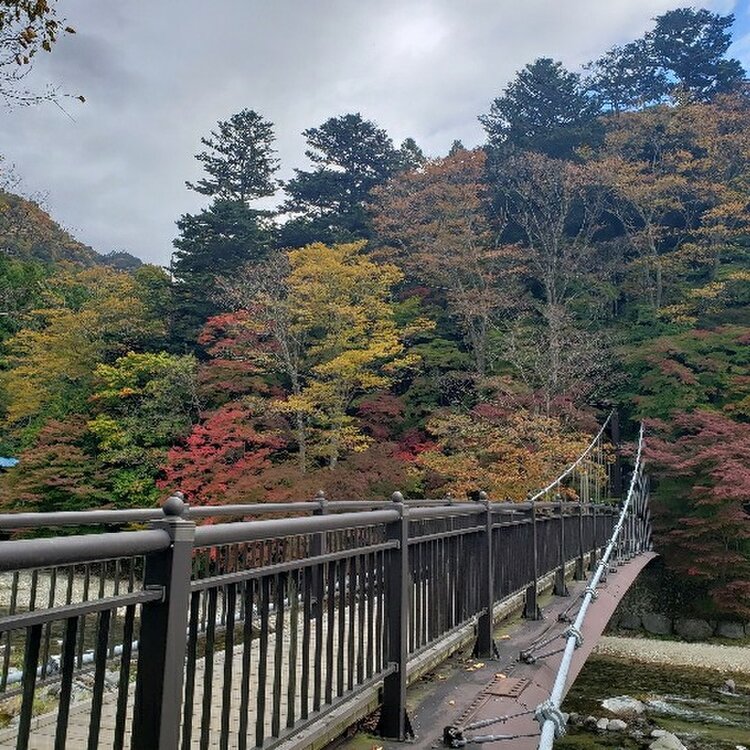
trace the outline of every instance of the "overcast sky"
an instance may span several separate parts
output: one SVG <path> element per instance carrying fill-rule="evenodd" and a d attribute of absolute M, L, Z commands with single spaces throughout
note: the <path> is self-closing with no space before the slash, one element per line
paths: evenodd
<path fill-rule="evenodd" d="M 85 95 L 86 103 L 62 100 L 68 115 L 52 104 L 0 112 L 0 153 L 15 166 L 25 193 L 46 193 L 45 208 L 78 238 L 100 251 L 126 250 L 149 262 L 168 265 L 177 216 L 204 206 L 207 199 L 184 188 L 184 181 L 199 178 L 198 141 L 219 121 L 244 108 L 254 109 L 275 123 L 282 178 L 290 176 L 294 167 L 306 167 L 302 130 L 335 115 L 357 111 L 386 129 L 397 144 L 412 135 L 428 155 L 443 155 L 456 137 L 469 147 L 481 143 L 483 132 L 476 119 L 521 67 L 539 56 L 552 56 L 575 70 L 613 45 L 641 36 L 656 14 L 691 3 L 665 0 L 320 0 L 178 0 L 60 0 L 59 11 L 78 32 L 62 40 L 50 55 L 40 55 L 32 79 L 36 84 L 53 83 L 69 93 Z M 737 14 L 733 52 L 750 69 L 750 0 L 695 0 L 694 5 Z"/>

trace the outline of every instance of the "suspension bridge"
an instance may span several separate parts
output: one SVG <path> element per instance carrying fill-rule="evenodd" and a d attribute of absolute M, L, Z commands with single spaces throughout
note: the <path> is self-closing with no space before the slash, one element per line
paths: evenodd
<path fill-rule="evenodd" d="M 0 572 L 6 597 L 0 622 L 0 704 L 19 707 L 11 726 L 0 730 L 0 749 L 37 750 L 67 747 L 182 750 L 217 748 L 319 748 L 372 711 L 378 714 L 377 732 L 386 742 L 410 739 L 427 748 L 439 740 L 449 747 L 483 744 L 547 750 L 566 727 L 559 705 L 623 593 L 651 557 L 647 480 L 641 458 L 642 429 L 627 491 L 621 491 L 619 468 L 605 449 L 613 422 L 611 414 L 582 455 L 550 484 L 523 503 L 495 502 L 479 491 L 471 501 L 392 499 L 372 502 L 328 500 L 322 492 L 312 501 L 277 504 L 189 507 L 177 493 L 156 509 L 0 514 L 0 530 L 55 530 L 56 536 L 0 541 Z M 410 713 L 406 686 L 470 643 L 480 666 L 460 686 L 448 680 L 443 689 L 456 691 L 449 713 L 439 700 Z M 524 625 L 502 642 L 493 638 L 498 621 L 516 608 L 523 609 Z M 541 593 L 551 586 L 554 597 L 542 607 Z M 66 534 L 66 527 L 87 528 L 91 533 Z"/>

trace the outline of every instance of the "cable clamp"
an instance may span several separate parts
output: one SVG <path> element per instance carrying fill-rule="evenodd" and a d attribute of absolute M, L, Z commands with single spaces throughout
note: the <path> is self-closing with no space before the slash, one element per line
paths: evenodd
<path fill-rule="evenodd" d="M 463 734 L 463 730 L 460 728 L 452 725 L 444 728 L 443 737 L 443 744 L 449 748 L 461 748 L 466 746 L 467 741 Z"/>
<path fill-rule="evenodd" d="M 584 640 L 583 636 L 579 629 L 574 626 L 575 625 L 571 625 L 564 631 L 564 635 L 566 638 L 575 637 L 575 649 L 579 648 L 583 644 Z"/>
<path fill-rule="evenodd" d="M 597 589 L 591 586 L 587 586 L 585 590 L 585 593 L 590 594 L 592 599 L 592 600 L 596 600 L 598 598 L 598 594 Z"/>
<path fill-rule="evenodd" d="M 530 651 L 526 650 L 520 652 L 519 661 L 528 664 L 536 664 L 537 659 Z"/>
<path fill-rule="evenodd" d="M 535 717 L 541 728 L 546 721 L 551 721 L 554 726 L 554 732 L 555 738 L 563 737 L 566 733 L 566 717 L 563 713 L 551 700 L 548 700 L 538 706 L 535 712 Z"/>

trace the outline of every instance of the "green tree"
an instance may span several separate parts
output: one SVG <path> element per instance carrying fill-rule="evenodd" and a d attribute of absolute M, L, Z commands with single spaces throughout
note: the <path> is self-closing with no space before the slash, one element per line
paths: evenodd
<path fill-rule="evenodd" d="M 169 447 L 178 440 L 187 436 L 197 419 L 196 377 L 197 361 L 191 356 L 175 356 L 162 352 L 154 354 L 130 352 L 110 365 L 99 364 L 94 371 L 94 391 L 91 399 L 96 415 L 88 424 L 88 429 L 96 439 L 98 458 L 109 471 L 113 497 L 118 506 L 141 506 L 154 504 L 159 495 L 156 484 Z"/>
<path fill-rule="evenodd" d="M 175 249 L 171 269 L 176 283 L 173 290 L 174 300 L 174 337 L 184 347 L 192 347 L 205 321 L 220 311 L 217 299 L 217 277 L 231 275 L 244 264 L 261 262 L 274 245 L 275 227 L 268 212 L 252 209 L 240 200 L 216 199 L 210 207 L 196 214 L 185 214 L 176 222 L 181 235 L 174 241 Z"/>
<path fill-rule="evenodd" d="M 595 101 L 588 95 L 579 75 L 565 69 L 561 63 L 548 58 L 539 58 L 522 69 L 501 95 L 493 101 L 489 113 L 479 118 L 487 133 L 491 145 L 497 147 L 513 147 L 541 152 L 552 156 L 563 157 L 571 155 L 575 147 L 592 138 L 594 121 L 598 108 Z"/>
<path fill-rule="evenodd" d="M 640 109 L 663 100 L 668 92 L 666 73 L 660 67 L 651 54 L 645 39 L 641 39 L 622 46 L 615 46 L 598 59 L 587 66 L 591 73 L 585 83 L 593 93 L 605 111 L 611 111 L 618 115 L 623 110 Z"/>
<path fill-rule="evenodd" d="M 293 216 L 282 228 L 281 243 L 289 247 L 298 247 L 317 241 L 327 243 L 348 241 L 369 237 L 369 232 L 365 204 L 370 190 L 404 167 L 411 166 L 416 156 L 413 145 L 406 143 L 402 151 L 396 149 L 386 131 L 357 113 L 331 118 L 318 127 L 303 131 L 308 144 L 306 155 L 315 168 L 311 171 L 295 170 L 296 176 L 284 185 L 288 198 L 282 209 Z"/>
<path fill-rule="evenodd" d="M 656 26 L 646 37 L 653 59 L 667 74 L 679 91 L 685 92 L 689 98 L 700 101 L 708 100 L 717 93 L 732 91 L 744 78 L 744 71 L 740 62 L 735 59 L 727 59 L 725 55 L 732 41 L 729 30 L 734 22 L 734 14 L 723 16 L 704 9 L 682 8 L 670 11 L 656 18 Z"/>
<path fill-rule="evenodd" d="M 278 186 L 273 177 L 279 166 L 279 160 L 275 157 L 273 124 L 253 110 L 244 109 L 226 121 L 218 121 L 217 130 L 211 132 L 210 137 L 201 137 L 201 143 L 208 149 L 196 155 L 208 176 L 200 179 L 195 183 L 185 182 L 189 188 L 202 194 L 227 200 L 245 202 L 273 194 Z"/>

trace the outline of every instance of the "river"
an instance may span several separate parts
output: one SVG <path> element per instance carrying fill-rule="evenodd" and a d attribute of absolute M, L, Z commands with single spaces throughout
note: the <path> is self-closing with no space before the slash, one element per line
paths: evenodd
<path fill-rule="evenodd" d="M 598 718 L 609 714 L 601 707 L 601 699 L 624 695 L 636 698 L 647 704 L 645 719 L 630 722 L 629 730 L 623 733 L 590 731 L 572 726 L 568 735 L 554 744 L 557 750 L 593 750 L 597 748 L 617 748 L 621 750 L 641 750 L 650 744 L 644 740 L 628 736 L 630 729 L 639 730 L 647 737 L 651 730 L 657 728 L 665 729 L 677 735 L 689 750 L 735 750 L 739 747 L 750 748 L 750 675 L 746 674 L 750 663 L 740 664 L 730 673 L 695 667 L 650 664 L 610 655 L 592 654 L 570 691 L 563 706 L 565 712 L 575 712 L 584 717 L 592 715 Z M 735 679 L 737 695 L 729 695 L 719 691 L 728 677 Z"/>

